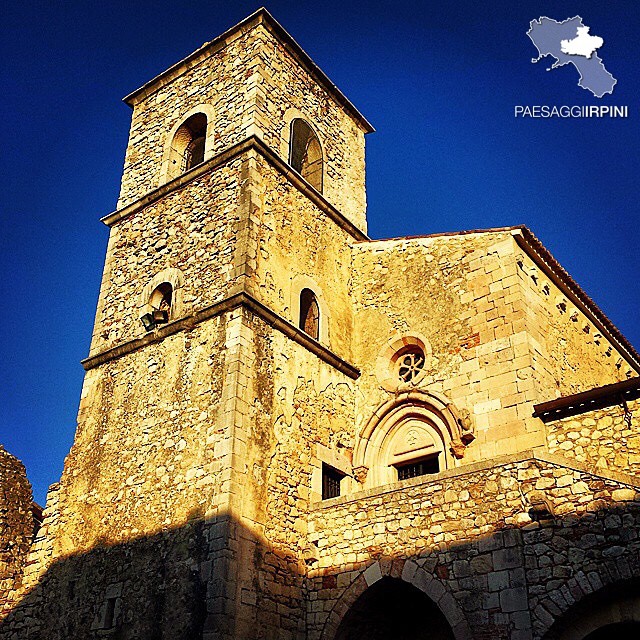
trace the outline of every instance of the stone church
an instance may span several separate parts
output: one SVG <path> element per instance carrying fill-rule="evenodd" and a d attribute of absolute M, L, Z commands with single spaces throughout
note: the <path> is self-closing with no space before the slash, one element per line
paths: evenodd
<path fill-rule="evenodd" d="M 640 382 L 640 355 L 528 229 L 523 226 L 380 240 L 367 237 L 364 144 L 372 125 L 263 8 L 125 97 L 133 116 L 117 210 L 103 218 L 110 235 L 74 443 L 35 532 L 31 490 L 20 462 L 0 448 L 0 639 L 225 640 L 591 640 L 640 638 Z"/>

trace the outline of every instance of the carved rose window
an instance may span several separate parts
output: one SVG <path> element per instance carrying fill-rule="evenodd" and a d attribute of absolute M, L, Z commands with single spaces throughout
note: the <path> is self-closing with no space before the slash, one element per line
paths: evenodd
<path fill-rule="evenodd" d="M 410 383 L 414 381 L 423 374 L 426 359 L 424 353 L 420 350 L 416 349 L 416 350 L 406 353 L 398 358 L 397 363 L 397 368 L 398 376 L 402 382 Z"/>

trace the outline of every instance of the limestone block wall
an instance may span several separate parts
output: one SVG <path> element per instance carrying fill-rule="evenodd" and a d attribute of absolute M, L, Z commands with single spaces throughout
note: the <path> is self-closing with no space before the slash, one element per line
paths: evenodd
<path fill-rule="evenodd" d="M 88 550 L 101 543 L 115 543 L 154 534 L 163 529 L 182 525 L 191 518 L 203 517 L 221 506 L 218 497 L 223 493 L 226 472 L 222 460 L 228 451 L 230 434 L 226 433 L 223 418 L 223 388 L 225 377 L 225 322 L 221 316 L 199 325 L 191 331 L 173 335 L 160 342 L 90 370 L 85 377 L 74 445 L 66 461 L 59 494 L 59 534 L 55 540 L 56 556 Z"/>
<path fill-rule="evenodd" d="M 318 549 L 318 562 L 309 570 L 308 639 L 332 639 L 341 619 L 361 593 L 386 574 L 416 585 L 435 601 L 458 637 L 521 640 L 542 637 L 549 626 L 575 602 L 601 587 L 640 574 L 637 526 L 640 519 L 640 494 L 623 479 L 596 476 L 581 467 L 567 468 L 559 458 L 510 457 L 492 467 L 480 463 L 430 480 L 421 478 L 313 505 L 309 521 L 309 539 Z"/>
<path fill-rule="evenodd" d="M 261 82 L 257 90 L 256 123 L 266 143 L 288 161 L 291 120 L 296 117 L 305 118 L 319 137 L 322 148 L 325 166 L 323 195 L 360 229 L 366 233 L 365 152 L 365 132 L 349 113 L 300 65 L 287 48 L 283 47 L 271 32 L 263 27 L 260 30 L 261 46 L 259 50 Z"/>
<path fill-rule="evenodd" d="M 209 106 L 212 135 L 206 137 L 208 147 L 205 159 L 214 155 L 245 139 L 250 133 L 254 118 L 258 60 L 257 53 L 262 45 L 253 32 L 237 33 L 221 46 L 211 51 L 207 57 L 176 77 L 167 85 L 161 85 L 147 95 L 138 99 L 134 107 L 124 165 L 118 208 L 124 207 L 165 182 L 162 173 L 163 155 L 168 144 L 170 132 L 185 120 L 188 114 L 202 105 Z"/>
<path fill-rule="evenodd" d="M 241 168 L 246 158 L 237 156 L 230 161 L 199 177 L 180 189 L 116 222 L 112 228 L 107 252 L 91 349 L 94 354 L 143 335 L 145 331 L 140 319 L 146 299 L 145 288 L 157 274 L 178 270 L 182 283 L 180 290 L 174 292 L 174 306 L 171 319 L 180 318 L 215 302 L 227 295 L 234 282 L 234 257 L 237 247 L 239 211 L 241 204 Z"/>
<path fill-rule="evenodd" d="M 351 265 L 350 235 L 333 221 L 287 179 L 260 156 L 257 166 L 259 191 L 263 195 L 260 204 L 260 211 L 250 243 L 256 246 L 256 269 L 249 285 L 262 302 L 297 326 L 299 322 L 299 298 L 302 288 L 311 288 L 319 298 L 321 317 L 321 341 L 346 360 L 351 359 L 353 316 L 349 288 Z"/>
<path fill-rule="evenodd" d="M 2 617 L 5 607 L 10 599 L 10 592 L 20 587 L 29 550 L 34 533 L 34 523 L 32 505 L 32 493 L 30 484 L 27 479 L 25 468 L 20 461 L 10 454 L 0 444 L 0 617 Z"/>
<path fill-rule="evenodd" d="M 526 254 L 522 253 L 517 257 L 517 275 L 524 293 L 527 333 L 534 361 L 535 379 L 540 399 L 549 400 L 559 396 L 569 395 L 626 379 L 634 370 L 596 326 L 554 283 Z"/>
<path fill-rule="evenodd" d="M 364 154 L 364 129 L 308 71 L 274 32 L 269 19 L 259 17 L 243 30 L 236 30 L 182 67 L 133 99 L 134 105 L 118 207 L 123 208 L 166 182 L 166 152 L 176 128 L 190 115 L 200 110 L 208 116 L 205 161 L 251 135 L 259 136 L 288 163 L 291 120 L 297 116 L 308 120 L 320 139 L 325 164 L 323 192 L 326 198 L 362 230 L 366 232 Z"/>
<path fill-rule="evenodd" d="M 237 569 L 236 600 L 238 621 L 233 638 L 271 637 L 292 640 L 305 638 L 305 576 L 308 557 L 307 520 L 318 444 L 335 450 L 348 457 L 352 441 L 350 427 L 353 421 L 354 382 L 281 333 L 267 326 L 262 319 L 247 316 L 246 325 L 250 332 L 243 363 L 247 368 L 246 388 L 239 393 L 246 401 L 246 419 L 239 423 L 236 433 L 238 462 L 234 476 L 239 489 L 230 504 L 242 525 L 235 558 Z"/>
<path fill-rule="evenodd" d="M 599 470 L 622 471 L 640 476 L 640 436 L 637 431 L 640 420 L 640 402 L 636 400 L 627 403 L 626 407 L 617 405 L 550 422 L 546 425 L 548 447 L 550 451 L 594 465 Z"/>
<path fill-rule="evenodd" d="M 536 395 L 525 324 L 525 306 L 516 270 L 516 245 L 509 231 L 355 244 L 351 284 L 355 307 L 354 360 L 363 373 L 358 382 L 358 407 L 356 431 L 360 431 L 375 409 L 393 395 L 382 389 L 378 361 L 387 344 L 402 336 L 421 334 L 428 342 L 432 352 L 425 376 L 416 387 L 436 392 L 451 401 L 473 426 L 477 438 L 468 446 L 463 463 L 544 443 L 540 422 L 530 417 Z"/>

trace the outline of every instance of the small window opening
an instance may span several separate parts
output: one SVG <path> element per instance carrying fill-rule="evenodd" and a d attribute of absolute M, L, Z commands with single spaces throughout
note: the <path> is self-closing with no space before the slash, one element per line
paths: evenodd
<path fill-rule="evenodd" d="M 420 476 L 439 473 L 440 469 L 439 462 L 439 456 L 435 455 L 418 461 L 414 461 L 397 465 L 396 466 L 399 481 Z"/>
<path fill-rule="evenodd" d="M 293 120 L 291 126 L 290 165 L 310 184 L 318 191 L 322 193 L 323 183 L 323 164 L 322 151 L 318 137 L 309 125 L 303 120 L 299 118 Z"/>
<path fill-rule="evenodd" d="M 161 283 L 154 291 L 151 296 L 150 304 L 154 310 L 160 312 L 160 314 L 153 314 L 157 324 L 160 322 L 166 322 L 170 319 L 172 305 L 173 293 L 173 289 L 171 283 Z"/>
<path fill-rule="evenodd" d="M 414 382 L 422 375 L 424 370 L 426 361 L 424 352 L 418 347 L 414 347 L 399 356 L 397 360 L 397 374 L 400 380 L 407 383 Z"/>
<path fill-rule="evenodd" d="M 113 628 L 115 620 L 115 612 L 116 602 L 117 598 L 108 598 L 106 602 L 105 614 L 104 619 L 104 628 L 107 629 Z"/>
<path fill-rule="evenodd" d="M 174 178 L 204 162 L 206 141 L 207 117 L 202 113 L 197 113 L 187 119 L 177 130 L 171 143 L 168 178 Z"/>
<path fill-rule="evenodd" d="M 313 338 L 319 340 L 319 329 L 320 317 L 319 306 L 315 294 L 309 289 L 303 289 L 300 295 L 300 309 L 299 326 L 302 330 Z"/>
<path fill-rule="evenodd" d="M 324 500 L 340 496 L 340 488 L 341 482 L 345 475 L 332 467 L 323 463 L 322 468 L 322 499 Z"/>

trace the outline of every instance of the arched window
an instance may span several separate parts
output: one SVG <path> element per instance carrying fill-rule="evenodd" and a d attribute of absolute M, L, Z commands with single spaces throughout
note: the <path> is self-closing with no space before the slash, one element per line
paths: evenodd
<path fill-rule="evenodd" d="M 319 339 L 320 319 L 320 314 L 318 302 L 314 293 L 310 289 L 306 288 L 301 291 L 300 298 L 300 308 L 299 327 L 314 339 Z"/>
<path fill-rule="evenodd" d="M 323 163 L 322 150 L 318 137 L 308 124 L 300 118 L 295 118 L 291 124 L 290 149 L 290 156 L 289 161 L 291 166 L 308 182 L 318 191 L 322 193 L 323 183 Z"/>
<path fill-rule="evenodd" d="M 200 164 L 204 161 L 207 120 L 206 114 L 198 113 L 188 118 L 177 130 L 172 141 L 169 162 L 168 178 L 174 178 Z"/>
<path fill-rule="evenodd" d="M 161 324 L 166 324 L 171 319 L 171 315 L 173 299 L 173 288 L 170 283 L 164 282 L 154 289 L 149 299 L 149 305 L 151 308 L 151 312 L 145 313 L 141 318 L 142 323 L 147 331 L 151 331 L 157 326 Z"/>
<path fill-rule="evenodd" d="M 171 284 L 167 282 L 164 282 L 157 287 L 153 292 L 150 299 L 150 304 L 154 310 L 163 311 L 167 313 L 167 320 L 170 318 L 171 312 L 173 293 L 173 288 Z"/>

